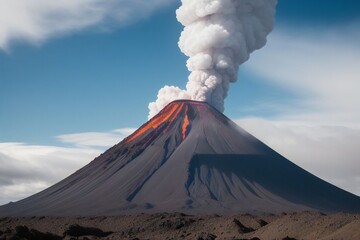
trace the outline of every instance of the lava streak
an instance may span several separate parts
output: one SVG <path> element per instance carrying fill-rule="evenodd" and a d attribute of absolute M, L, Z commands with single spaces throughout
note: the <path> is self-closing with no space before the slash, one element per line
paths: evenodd
<path fill-rule="evenodd" d="M 188 106 L 186 106 L 185 115 L 182 127 L 182 139 L 183 141 L 186 137 L 186 134 L 187 128 L 189 124 L 188 111 Z"/>
<path fill-rule="evenodd" d="M 158 128 L 159 126 L 170 119 L 170 121 L 174 120 L 172 119 L 171 118 L 176 111 L 179 112 L 179 108 L 178 110 L 180 104 L 172 104 L 159 113 L 157 117 L 155 117 L 143 126 L 139 128 L 136 132 L 131 135 L 126 139 L 125 138 L 125 143 L 128 143 L 145 133 L 149 130 Z"/>
<path fill-rule="evenodd" d="M 140 127 L 137 131 L 124 140 L 125 143 L 128 143 L 134 140 L 147 132 L 152 129 L 156 129 L 161 125 L 165 123 L 169 125 L 162 131 L 166 132 L 169 129 L 170 125 L 177 119 L 185 104 L 184 102 L 176 102 L 178 103 L 170 104 L 166 107 L 157 115 L 144 125 Z M 185 132 L 183 129 L 183 137 L 185 133 L 186 135 L 186 125 L 185 127 Z M 188 108 L 186 105 L 186 113 L 187 115 L 187 110 Z M 188 118 L 187 121 L 188 123 Z"/>
<path fill-rule="evenodd" d="M 199 112 L 208 112 L 204 110 L 210 107 L 206 103 L 188 100 L 179 100 L 175 101 L 168 105 L 148 122 L 142 126 L 135 132 L 124 140 L 124 143 L 129 143 L 142 136 L 144 136 L 152 130 L 155 130 L 162 126 L 165 127 L 160 131 L 163 133 L 167 132 L 174 124 L 178 124 L 177 126 L 181 127 L 181 135 L 183 141 L 186 137 L 187 131 L 188 126 L 191 125 L 191 119 L 189 119 L 189 110 L 192 108 L 196 108 Z M 184 116 L 183 120 L 181 123 L 182 116 Z"/>

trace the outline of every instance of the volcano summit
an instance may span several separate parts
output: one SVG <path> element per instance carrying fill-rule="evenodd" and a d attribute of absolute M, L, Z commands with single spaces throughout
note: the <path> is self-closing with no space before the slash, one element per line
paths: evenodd
<path fill-rule="evenodd" d="M 131 135 L 64 180 L 41 192 L 23 200 L 0 207 L 0 215 L 7 216 L 50 215 L 112 215 L 145 212 L 182 212 L 196 214 L 209 214 L 213 213 L 224 214 L 244 212 L 251 213 L 272 213 L 308 210 L 315 210 L 329 212 L 360 212 L 360 198 L 336 187 L 312 175 L 289 161 L 243 130 L 221 113 L 206 103 L 183 100 L 179 100 L 169 104 L 158 114 Z"/>

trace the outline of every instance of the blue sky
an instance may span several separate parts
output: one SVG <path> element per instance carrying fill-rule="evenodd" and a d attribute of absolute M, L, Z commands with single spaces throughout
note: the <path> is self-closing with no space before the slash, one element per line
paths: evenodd
<path fill-rule="evenodd" d="M 53 136 L 65 133 L 108 130 L 120 127 L 137 127 L 146 120 L 148 103 L 156 98 L 157 91 L 165 84 L 185 86 L 188 74 L 185 64 L 186 58 L 176 46 L 182 27 L 175 18 L 175 10 L 180 3 L 175 2 L 158 10 L 150 16 L 124 27 L 113 26 L 106 31 L 98 27 L 89 28 L 72 34 L 47 39 L 42 43 L 31 44 L 23 40 L 11 42 L 7 52 L 0 51 L 0 79 L 1 83 L 0 96 L 0 141 L 10 141 L 43 144 L 53 142 Z M 356 1 L 302 1 L 298 0 L 290 1 L 283 0 L 279 2 L 277 14 L 277 27 L 285 26 L 291 28 L 324 28 L 356 20 L 360 14 L 360 3 Z M 246 71 L 240 71 L 240 81 L 231 88 L 230 96 L 226 101 L 226 114 L 235 118 L 248 113 L 241 108 L 250 105 L 255 101 L 289 101 L 297 95 L 279 87 L 270 85 Z M 276 111 L 250 112 L 258 116 L 276 114 Z"/>
<path fill-rule="evenodd" d="M 0 78 L 3 86 L 1 90 L 1 115 L 10 117 L 1 120 L 1 141 L 21 141 L 41 143 L 47 143 L 51 137 L 61 133 L 95 130 L 99 131 L 112 129 L 121 126 L 137 126 L 146 120 L 148 102 L 156 97 L 157 90 L 166 83 L 180 83 L 188 78 L 185 66 L 185 58 L 180 52 L 177 47 L 178 36 L 181 29 L 174 16 L 175 7 L 160 10 L 156 15 L 131 25 L 108 32 L 103 32 L 98 29 L 90 30 L 72 35 L 49 40 L 39 46 L 35 46 L 25 43 L 12 46 L 9 53 L 1 53 L 1 74 Z"/>
<path fill-rule="evenodd" d="M 151 8 L 142 1 L 120 1 L 116 6 L 120 11 L 124 6 L 130 11 L 129 15 L 98 17 L 84 12 L 85 23 L 78 24 L 76 16 L 68 15 L 76 26 L 58 29 L 52 26 L 60 23 L 50 21 L 51 25 L 30 31 L 23 34 L 13 35 L 6 31 L 6 16 L 0 19 L 0 144 L 0 155 L 22 160 L 28 151 L 41 148 L 46 152 L 53 148 L 58 152 L 69 150 L 74 151 L 73 158 L 61 159 L 57 161 L 79 161 L 57 178 L 34 184 L 33 189 L 41 189 L 81 166 L 108 146 L 97 142 L 115 142 L 146 121 L 148 112 L 148 103 L 156 99 L 157 91 L 166 84 L 184 87 L 187 80 L 186 58 L 180 51 L 177 44 L 182 27 L 176 20 L 175 11 L 181 2 L 156 0 Z M 239 75 L 239 81 L 231 86 L 229 96 L 225 102 L 225 114 L 238 122 L 256 136 L 298 164 L 325 178 L 331 178 L 332 170 L 323 170 L 328 156 L 309 146 L 308 153 L 319 157 L 319 164 L 312 164 L 313 159 L 304 153 L 298 151 L 306 141 L 319 149 L 325 149 L 338 143 L 339 139 L 351 137 L 352 143 L 360 143 L 359 124 L 360 117 L 356 101 L 360 100 L 354 91 L 359 85 L 357 64 L 360 58 L 358 43 L 360 39 L 360 2 L 355 0 L 278 0 L 275 31 L 270 34 L 267 46 L 252 55 L 250 61 L 242 66 Z M 347 168 L 333 179 L 334 183 L 359 194 L 360 189 L 349 186 L 355 181 L 360 182 L 359 175 L 354 172 L 351 179 L 345 177 L 354 169 L 360 170 L 357 160 L 358 152 L 345 146 L 332 155 L 350 157 Z M 336 76 L 341 73 L 339 80 L 321 82 L 325 76 Z M 9 197 L 2 201 L 6 201 L 13 196 L 25 196 L 28 192 L 14 195 L 8 187 Z M 327 146 L 320 145 L 320 139 L 334 139 Z M 339 165 L 338 158 L 330 160 L 332 169 Z M 92 138 L 98 143 L 84 143 L 84 138 Z M 310 133 L 314 134 L 314 138 L 304 140 Z M 24 154 L 18 156 L 13 152 L 22 150 Z M 43 162 L 54 157 L 50 154 Z M 13 19 L 21 24 L 23 19 Z M 294 132 L 294 125 L 300 130 Z"/>

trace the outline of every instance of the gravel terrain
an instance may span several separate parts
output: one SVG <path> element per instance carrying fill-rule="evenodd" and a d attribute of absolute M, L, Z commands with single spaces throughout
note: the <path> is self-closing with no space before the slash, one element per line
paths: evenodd
<path fill-rule="evenodd" d="M 342 214 L 327 215 L 322 213 L 312 212 L 301 212 L 303 213 L 283 214 L 278 215 L 268 214 L 255 216 L 247 214 L 228 216 L 211 215 L 207 216 L 195 216 L 176 213 L 143 214 L 124 216 L 90 217 L 38 217 L 16 218 L 0 218 L 0 239 L 44 239 L 48 240 L 67 239 L 140 239 L 189 239 L 204 240 L 247 239 L 257 240 L 278 239 L 319 239 L 323 240 L 338 239 L 356 240 L 360 239 L 360 215 Z"/>

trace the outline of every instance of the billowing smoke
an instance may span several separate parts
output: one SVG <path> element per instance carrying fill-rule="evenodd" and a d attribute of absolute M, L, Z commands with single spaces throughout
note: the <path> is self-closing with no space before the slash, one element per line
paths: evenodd
<path fill-rule="evenodd" d="M 148 118 L 152 117 L 170 102 L 177 99 L 189 99 L 207 102 L 219 110 L 224 112 L 224 100 L 227 95 L 230 83 L 236 82 L 239 68 L 241 64 L 248 60 L 251 53 L 265 45 L 267 35 L 272 31 L 277 0 L 182 0 L 182 6 L 176 11 L 178 21 L 183 24 L 185 28 L 182 33 L 178 44 L 182 52 L 189 57 L 187 63 L 187 67 L 191 73 L 188 79 L 186 90 L 182 90 L 177 87 L 171 86 L 166 86 L 159 91 L 157 100 L 149 104 L 150 113 Z"/>

